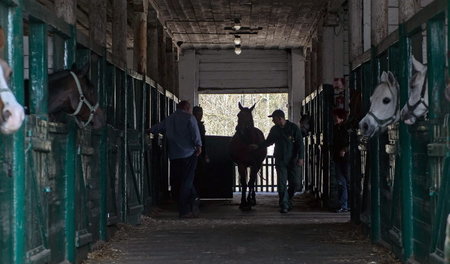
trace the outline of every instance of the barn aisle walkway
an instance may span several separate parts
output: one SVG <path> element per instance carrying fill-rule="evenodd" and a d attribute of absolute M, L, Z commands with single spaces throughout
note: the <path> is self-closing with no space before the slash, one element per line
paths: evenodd
<path fill-rule="evenodd" d="M 304 200 L 299 197 L 294 210 L 284 216 L 277 211 L 277 195 L 258 195 L 258 205 L 250 212 L 240 212 L 237 207 L 238 198 L 231 201 L 207 201 L 202 203 L 202 214 L 200 219 L 178 220 L 173 203 L 152 213 L 152 217 L 143 217 L 142 225 L 135 227 L 121 225 L 112 241 L 99 247 L 102 249 L 90 254 L 87 264 L 120 263 L 128 264 L 157 263 L 270 263 L 325 264 L 343 263 L 362 264 L 401 263 L 395 261 L 386 250 L 373 245 L 360 234 L 358 228 L 348 223 L 350 214 L 339 214 L 321 211 L 311 211 Z"/>

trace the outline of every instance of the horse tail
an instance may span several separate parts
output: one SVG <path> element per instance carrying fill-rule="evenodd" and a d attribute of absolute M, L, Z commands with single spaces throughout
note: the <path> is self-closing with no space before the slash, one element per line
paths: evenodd
<path fill-rule="evenodd" d="M 258 172 L 258 178 L 259 176 L 262 181 L 266 181 L 266 178 L 263 177 L 262 168 L 262 166 Z"/>

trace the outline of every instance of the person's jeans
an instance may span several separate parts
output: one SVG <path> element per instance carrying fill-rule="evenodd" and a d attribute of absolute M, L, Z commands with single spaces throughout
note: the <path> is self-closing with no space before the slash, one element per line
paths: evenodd
<path fill-rule="evenodd" d="M 192 156 L 185 158 L 171 160 L 171 176 L 170 174 L 172 193 L 174 198 L 178 203 L 178 207 L 180 216 L 185 215 L 192 212 L 193 203 L 197 195 L 195 188 L 193 184 L 196 166 L 197 164 L 197 157 L 194 153 Z"/>
<path fill-rule="evenodd" d="M 300 185 L 301 185 L 298 167 L 296 164 L 289 164 L 277 163 L 276 166 L 277 173 L 278 183 L 279 205 L 281 209 L 287 209 L 292 206 L 291 201 L 296 191 L 300 190 Z"/>
<path fill-rule="evenodd" d="M 350 185 L 349 178 L 349 162 L 345 161 L 335 161 L 335 171 L 336 179 L 338 187 L 338 201 L 341 209 L 349 209 L 348 205 L 348 201 L 349 185 Z"/>

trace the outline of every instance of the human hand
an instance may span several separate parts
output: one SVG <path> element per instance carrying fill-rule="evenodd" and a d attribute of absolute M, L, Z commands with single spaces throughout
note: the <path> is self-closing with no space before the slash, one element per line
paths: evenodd
<path fill-rule="evenodd" d="M 344 151 L 346 150 L 341 150 L 339 153 L 340 158 L 341 157 L 344 157 L 346 152 Z"/>
<path fill-rule="evenodd" d="M 210 162 L 209 156 L 206 156 L 205 158 L 205 162 L 207 163 L 211 163 Z"/>
<path fill-rule="evenodd" d="M 250 150 L 255 150 L 259 148 L 260 147 L 256 144 L 250 144 L 249 147 Z"/>
<path fill-rule="evenodd" d="M 304 164 L 304 160 L 302 159 L 298 159 L 297 162 L 298 167 L 299 166 L 303 166 Z"/>
<path fill-rule="evenodd" d="M 198 157 L 199 155 L 200 157 L 200 155 L 202 151 L 202 150 L 201 146 L 197 146 L 196 149 L 195 155 Z"/>

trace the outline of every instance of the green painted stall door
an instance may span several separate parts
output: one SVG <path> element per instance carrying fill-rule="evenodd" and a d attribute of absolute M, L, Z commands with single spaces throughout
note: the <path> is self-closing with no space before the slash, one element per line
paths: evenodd
<path fill-rule="evenodd" d="M 77 259 L 85 259 L 88 253 L 90 242 L 92 242 L 93 238 L 92 234 L 89 229 L 92 222 L 91 216 L 91 212 L 94 208 L 94 203 L 89 195 L 96 187 L 92 185 L 92 167 L 95 161 L 94 150 L 92 146 L 92 139 L 91 132 L 88 128 L 82 130 L 78 130 L 77 137 L 76 180 L 75 189 L 76 187 L 75 209 L 76 229 L 75 245 L 77 249 Z"/>
<path fill-rule="evenodd" d="M 26 258 L 28 263 L 38 264 L 39 263 L 46 263 L 50 261 L 51 254 L 48 241 L 49 233 L 49 221 L 48 217 L 49 205 L 49 199 L 51 195 L 52 189 L 49 183 L 48 174 L 49 169 L 48 160 L 48 156 L 52 149 L 51 142 L 48 138 L 48 125 L 47 121 L 38 119 L 34 116 L 29 116 L 26 123 L 26 129 L 27 133 L 25 149 L 27 150 L 26 155 L 26 216 L 26 228 L 27 232 L 26 241 Z"/>
<path fill-rule="evenodd" d="M 49 185 L 51 189 L 49 201 L 49 226 L 51 227 L 49 230 L 49 247 L 51 250 L 51 263 L 60 263 L 64 261 L 66 256 L 65 247 L 65 243 L 61 243 L 66 240 L 65 233 L 64 217 L 66 192 L 65 187 L 65 163 L 67 140 L 67 128 L 64 124 L 49 122 L 48 125 L 48 131 L 51 142 L 51 151 L 49 154 L 48 175 Z"/>
<path fill-rule="evenodd" d="M 12 263 L 13 253 L 12 231 L 11 227 L 12 215 L 11 216 L 12 208 L 11 198 L 13 190 L 14 174 L 11 167 L 13 155 L 13 136 L 0 135 L 0 164 L 2 164 L 0 171 L 0 263 Z M 7 29 L 8 17 L 8 6 L 4 5 L 4 1 L 0 1 L 0 25 L 3 29 Z M 6 58 L 7 48 L 0 50 L 0 57 Z"/>
<path fill-rule="evenodd" d="M 108 167 L 107 190 L 107 224 L 112 225 L 120 222 L 121 218 L 121 212 L 120 208 L 121 202 L 121 190 L 122 190 L 120 178 L 123 173 L 122 158 L 121 151 L 123 147 L 122 132 L 108 125 L 107 131 L 108 135 L 107 137 L 108 143 L 107 142 L 108 150 Z"/>
<path fill-rule="evenodd" d="M 127 189 L 126 187 L 127 193 L 127 222 L 131 224 L 136 224 L 140 223 L 140 216 L 143 211 L 142 196 L 143 162 L 143 157 L 141 149 L 141 140 L 142 136 L 139 131 L 133 130 L 128 130 L 127 163 Z"/>

